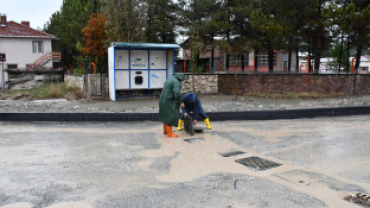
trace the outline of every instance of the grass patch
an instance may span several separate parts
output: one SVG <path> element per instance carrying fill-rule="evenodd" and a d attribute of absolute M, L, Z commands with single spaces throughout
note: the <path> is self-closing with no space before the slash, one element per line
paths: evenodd
<path fill-rule="evenodd" d="M 83 97 L 83 92 L 79 88 L 75 86 L 68 89 L 65 83 L 49 83 L 51 84 L 46 84 L 41 86 L 37 88 L 27 89 L 15 89 L 7 90 L 6 95 L 1 96 L 1 99 L 11 98 L 14 100 L 18 100 L 24 98 L 28 99 L 29 100 L 46 99 L 65 98 L 69 100 L 82 99 Z"/>

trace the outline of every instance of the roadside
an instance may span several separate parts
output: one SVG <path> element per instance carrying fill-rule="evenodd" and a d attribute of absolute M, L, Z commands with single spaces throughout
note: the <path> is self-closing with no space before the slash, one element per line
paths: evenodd
<path fill-rule="evenodd" d="M 90 101 L 83 99 L 77 100 L 57 99 L 35 100 L 31 101 L 26 98 L 20 98 L 20 100 L 0 100 L 0 113 L 87 113 L 158 113 L 159 109 L 158 105 L 159 97 L 149 97 L 147 98 L 133 98 L 116 102 L 110 101 Z M 370 106 L 370 96 L 345 96 L 338 98 L 301 99 L 297 98 L 285 99 L 261 98 L 253 96 L 238 96 L 238 100 L 234 100 L 235 95 L 199 95 L 203 107 L 206 112 L 221 112 L 244 111 L 257 111 L 278 110 L 301 109 L 335 107 L 366 106 Z"/>

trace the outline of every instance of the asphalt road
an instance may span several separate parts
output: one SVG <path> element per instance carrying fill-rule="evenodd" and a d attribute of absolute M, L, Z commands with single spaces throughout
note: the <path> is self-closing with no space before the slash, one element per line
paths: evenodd
<path fill-rule="evenodd" d="M 143 207 L 210 207 L 214 208 L 255 207 L 272 207 L 277 208 L 310 207 L 314 208 L 327 207 L 360 207 L 343 199 L 347 195 L 359 193 L 370 194 L 370 147 L 369 132 L 370 116 L 355 116 L 313 119 L 265 121 L 211 122 L 212 130 L 192 136 L 181 130 L 179 138 L 167 138 L 162 133 L 162 126 L 159 122 L 90 123 L 0 123 L 0 208 L 27 208 L 46 207 L 51 208 L 74 207 L 78 208 Z M 234 160 L 257 157 L 274 162 L 277 166 L 264 170 L 260 170 L 238 163 Z M 225 158 L 219 154 L 231 151 L 240 151 L 245 153 Z"/>

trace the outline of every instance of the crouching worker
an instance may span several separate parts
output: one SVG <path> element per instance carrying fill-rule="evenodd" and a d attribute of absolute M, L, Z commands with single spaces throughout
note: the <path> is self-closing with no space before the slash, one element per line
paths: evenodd
<path fill-rule="evenodd" d="M 180 73 L 166 80 L 160 96 L 159 105 L 159 121 L 164 122 L 164 134 L 167 134 L 168 137 L 172 137 L 174 138 L 179 136 L 172 132 L 172 126 L 177 126 L 179 117 L 179 107 L 185 107 L 182 101 L 180 93 L 181 87 L 181 82 L 184 81 L 185 77 L 184 73 Z"/>
<path fill-rule="evenodd" d="M 191 112 L 192 112 L 194 113 L 193 122 L 194 127 L 197 123 L 197 119 L 199 114 L 203 119 L 206 125 L 209 130 L 211 129 L 211 125 L 210 124 L 209 119 L 205 113 L 203 109 L 200 101 L 197 95 L 196 95 L 192 93 L 188 93 L 183 96 L 182 100 L 185 106 L 185 107 L 182 108 L 182 113 L 179 120 L 178 124 L 178 128 L 179 132 L 182 128 L 182 126 L 184 121 L 184 117 L 185 117 Z"/>

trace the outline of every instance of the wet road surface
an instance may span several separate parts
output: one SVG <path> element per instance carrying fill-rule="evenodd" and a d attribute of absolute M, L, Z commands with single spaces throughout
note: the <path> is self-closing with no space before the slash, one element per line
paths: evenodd
<path fill-rule="evenodd" d="M 49 123 L 45 122 L 33 123 L 0 123 L 0 208 L 27 208 L 46 207 L 51 208 L 74 207 L 83 208 L 108 207 L 218 207 L 222 208 L 247 207 L 359 207 L 342 199 L 346 196 L 358 192 L 370 194 L 370 145 L 369 132 L 370 116 L 354 116 L 330 118 L 292 120 L 211 122 L 212 130 L 192 136 L 183 131 L 179 132 L 180 138 L 166 138 L 162 132 L 162 125 L 157 122 L 99 123 Z M 279 164 L 273 168 L 261 170 L 235 162 L 238 159 L 257 157 Z M 220 154 L 241 151 L 236 156 L 224 157 Z"/>

